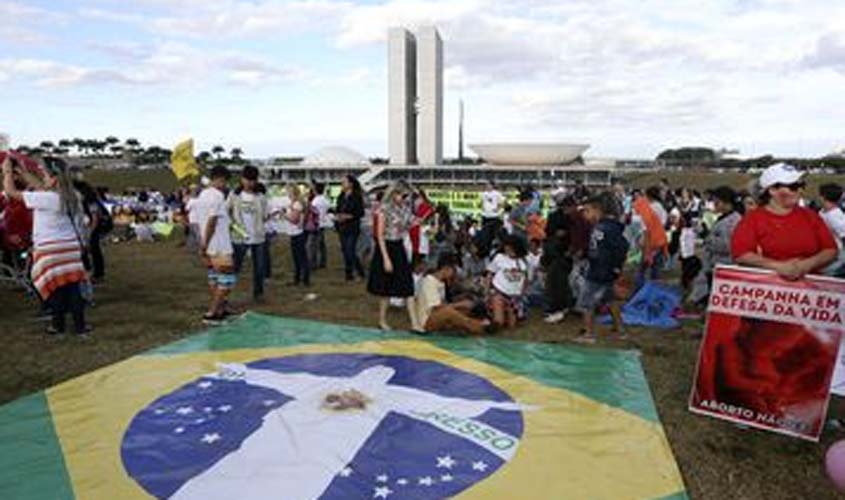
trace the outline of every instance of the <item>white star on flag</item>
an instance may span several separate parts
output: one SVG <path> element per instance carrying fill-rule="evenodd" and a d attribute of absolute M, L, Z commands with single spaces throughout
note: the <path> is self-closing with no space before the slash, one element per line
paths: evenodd
<path fill-rule="evenodd" d="M 437 468 L 445 468 L 450 469 L 457 463 L 449 454 L 444 457 L 437 457 Z"/>
<path fill-rule="evenodd" d="M 176 414 L 183 415 L 187 415 L 193 412 L 193 408 L 191 407 L 181 407 L 176 410 Z"/>
<path fill-rule="evenodd" d="M 213 411 L 213 408 L 209 407 L 204 407 L 203 410 L 204 412 L 209 413 Z"/>
<path fill-rule="evenodd" d="M 348 477 L 352 474 L 353 470 L 352 468 L 347 466 L 348 467 L 346 467 L 340 471 L 339 475 L 344 478 Z"/>
<path fill-rule="evenodd" d="M 404 478 L 401 478 L 397 480 L 396 483 L 401 486 L 404 486 L 408 484 L 408 480 Z"/>
<path fill-rule="evenodd" d="M 157 409 L 153 412 L 157 415 L 161 415 L 167 412 L 166 411 L 165 409 L 158 408 L 160 409 Z"/>
<path fill-rule="evenodd" d="M 199 388 L 204 389 L 206 389 L 212 386 L 213 385 L 212 382 L 208 381 L 204 381 L 197 384 Z"/>
<path fill-rule="evenodd" d="M 275 404 L 277 402 L 274 400 L 266 400 L 264 401 L 263 402 L 264 406 L 271 406 Z"/>
<path fill-rule="evenodd" d="M 393 493 L 393 491 L 389 489 L 390 488 L 386 486 L 382 486 L 380 487 L 376 487 L 375 490 L 373 499 L 374 498 L 381 498 L 386 499 L 389 495 Z"/>
<path fill-rule="evenodd" d="M 433 482 L 432 478 L 428 476 L 421 478 L 418 481 L 418 485 L 431 486 L 432 486 Z"/>
<path fill-rule="evenodd" d="M 474 462 L 472 466 L 473 470 L 483 472 L 488 468 L 488 466 L 485 462 L 481 461 L 477 461 L 479 462 Z"/>
<path fill-rule="evenodd" d="M 184 427 L 176 427 L 173 432 L 177 434 L 180 434 L 184 432 Z"/>
<path fill-rule="evenodd" d="M 440 477 L 440 480 L 443 482 L 449 482 L 453 480 L 453 476 L 450 474 L 445 474 Z"/>
<path fill-rule="evenodd" d="M 201 418 L 194 420 L 194 424 L 201 424 L 205 422 L 205 419 Z"/>
<path fill-rule="evenodd" d="M 384 474 L 382 474 L 376 477 L 376 481 L 379 482 L 386 483 L 388 480 L 388 475 Z"/>
<path fill-rule="evenodd" d="M 204 443 L 208 444 L 212 444 L 217 441 L 221 439 L 221 436 L 217 433 L 213 433 L 211 434 L 205 434 L 202 439 L 201 441 Z"/>
<path fill-rule="evenodd" d="M 223 405 L 217 408 L 221 412 L 225 413 L 229 412 L 232 408 L 232 406 L 230 405 Z"/>

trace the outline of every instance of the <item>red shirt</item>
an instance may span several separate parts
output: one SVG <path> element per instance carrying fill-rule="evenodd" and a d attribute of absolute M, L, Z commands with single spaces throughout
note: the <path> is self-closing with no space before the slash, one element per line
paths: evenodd
<path fill-rule="evenodd" d="M 748 212 L 741 220 L 733 233 L 731 249 L 734 260 L 747 253 L 758 253 L 767 258 L 779 261 L 783 261 L 797 258 L 801 259 L 811 257 L 826 249 L 838 249 L 833 236 L 821 217 L 815 211 L 801 207 L 796 207 L 787 215 L 778 215 L 761 206 Z"/>

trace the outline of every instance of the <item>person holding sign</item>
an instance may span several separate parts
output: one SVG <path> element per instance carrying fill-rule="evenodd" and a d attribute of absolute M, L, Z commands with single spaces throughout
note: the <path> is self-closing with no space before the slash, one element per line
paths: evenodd
<path fill-rule="evenodd" d="M 768 269 L 789 280 L 797 280 L 810 273 L 820 272 L 837 257 L 837 245 L 830 231 L 820 216 L 813 210 L 798 205 L 804 185 L 803 174 L 792 165 L 778 163 L 767 168 L 760 177 L 759 183 L 762 190 L 759 207 L 746 213 L 737 226 L 732 239 L 731 250 L 736 264 Z"/>

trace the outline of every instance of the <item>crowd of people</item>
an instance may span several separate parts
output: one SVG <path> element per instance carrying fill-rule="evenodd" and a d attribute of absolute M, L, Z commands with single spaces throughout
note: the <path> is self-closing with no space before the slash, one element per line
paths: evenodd
<path fill-rule="evenodd" d="M 91 301 L 89 286 L 105 279 L 106 265 L 100 242 L 109 234 L 111 240 L 155 240 L 161 226 L 183 229 L 187 248 L 198 253 L 208 269 L 209 305 L 202 321 L 215 325 L 230 316 L 229 296 L 250 259 L 252 296 L 256 303 L 264 302 L 265 282 L 273 277 L 272 246 L 283 238 L 291 248 L 291 286 L 300 287 L 313 299 L 312 276 L 328 268 L 327 239 L 333 231 L 338 235 L 344 278 L 352 284 L 365 281 L 367 292 L 378 299 L 378 327 L 390 330 L 391 305 L 406 309 L 411 330 L 418 332 L 453 331 L 480 334 L 514 327 L 534 309 L 541 310 L 547 323 L 559 323 L 575 311 L 583 318 L 579 342 L 595 342 L 595 314 L 609 313 L 615 333 L 626 336 L 620 315 L 620 303 L 651 280 L 659 280 L 675 269 L 689 305 L 706 305 L 715 265 L 732 263 L 770 269 L 789 280 L 814 272 L 845 278 L 845 214 L 841 209 L 843 189 L 834 183 L 819 187 L 820 205 L 803 199 L 803 173 L 786 164 L 771 165 L 747 191 L 724 186 L 703 192 L 686 188 L 672 189 L 665 180 L 644 190 L 630 189 L 618 180 L 608 189 L 592 190 L 581 184 L 559 187 L 546 196 L 535 188 L 522 186 L 513 202 L 489 182 L 480 194 L 480 217 L 462 216 L 431 202 L 423 189 L 400 181 L 365 193 L 355 177 L 344 177 L 339 194 L 332 200 L 325 185 L 264 186 L 255 167 L 246 166 L 235 183 L 226 167 L 213 167 L 205 185 L 187 187 L 166 195 L 148 189 L 111 196 L 106 190 L 93 188 L 56 158 L 46 158 L 36 167 L 10 154 L 3 159 L 2 237 L 5 263 L 13 265 L 20 251 L 29 251 L 32 282 L 53 318 L 49 333 L 65 332 L 64 314 L 71 313 L 76 334 L 90 330 L 84 319 L 84 306 Z"/>

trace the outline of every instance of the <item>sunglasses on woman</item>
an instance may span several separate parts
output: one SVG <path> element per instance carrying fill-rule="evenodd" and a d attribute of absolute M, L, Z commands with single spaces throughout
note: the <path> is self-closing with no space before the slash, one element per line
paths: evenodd
<path fill-rule="evenodd" d="M 801 182 L 797 182 L 795 183 L 787 184 L 783 184 L 779 183 L 772 185 L 772 188 L 777 189 L 786 188 L 792 191 L 797 191 L 805 187 L 805 183 Z"/>

